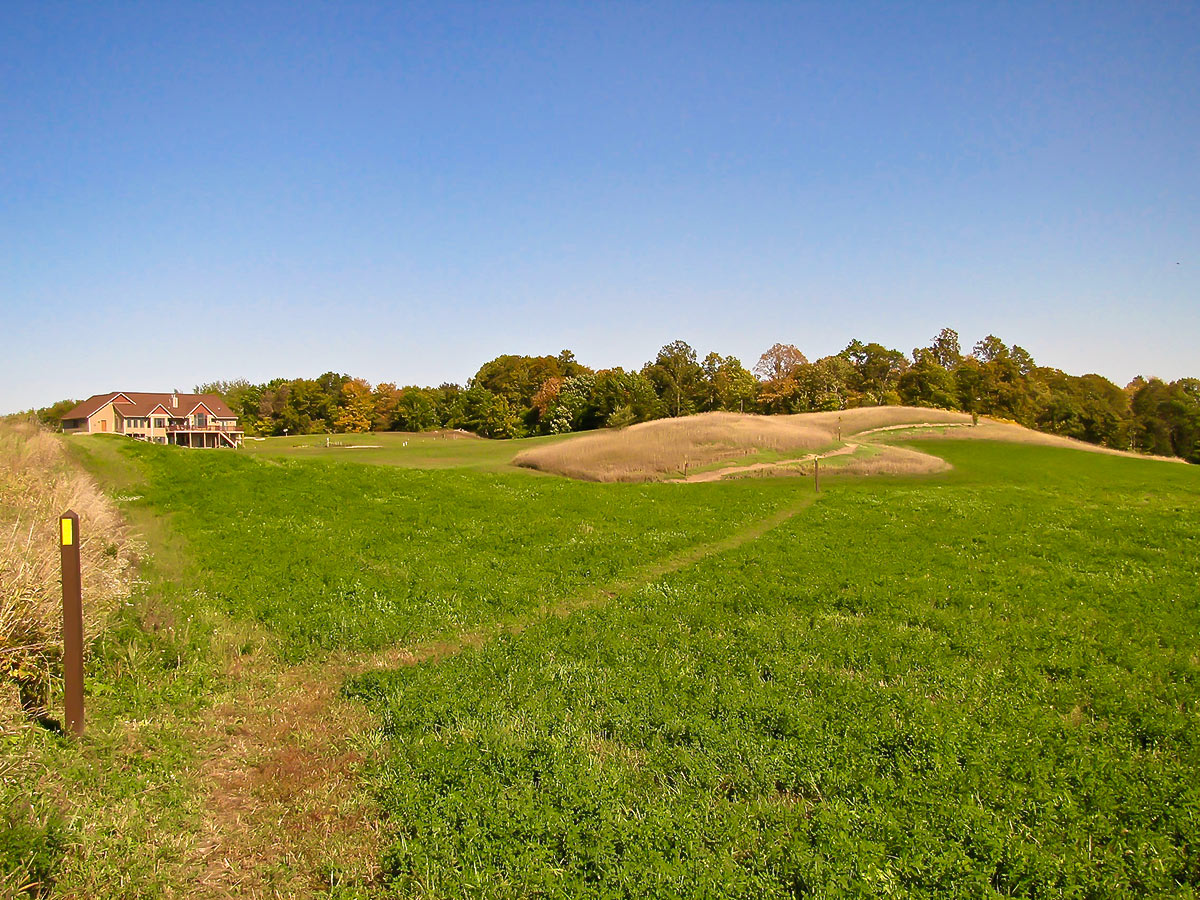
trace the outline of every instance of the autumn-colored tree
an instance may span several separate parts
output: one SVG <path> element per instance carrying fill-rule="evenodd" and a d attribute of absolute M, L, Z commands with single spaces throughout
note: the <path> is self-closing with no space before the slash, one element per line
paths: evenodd
<path fill-rule="evenodd" d="M 778 414 L 796 412 L 800 405 L 800 388 L 797 377 L 804 366 L 808 365 L 807 359 L 799 349 L 790 344 L 776 343 L 761 355 L 754 368 L 754 373 L 761 382 L 758 394 L 758 402 L 765 412 Z"/>
<path fill-rule="evenodd" d="M 557 375 L 546 379 L 532 398 L 531 408 L 536 412 L 539 419 L 544 419 L 547 413 L 557 398 L 563 383 L 563 377 Z"/>
<path fill-rule="evenodd" d="M 563 378 L 553 402 L 544 415 L 543 430 L 549 433 L 562 433 L 594 427 L 598 424 L 593 407 L 593 397 L 595 392 L 596 376 L 589 372 Z"/>
<path fill-rule="evenodd" d="M 383 431 L 392 430 L 397 417 L 401 393 L 394 383 L 381 383 L 375 387 L 373 394 L 372 424 L 371 431 Z"/>
<path fill-rule="evenodd" d="M 791 344 L 776 343 L 761 355 L 754 367 L 754 373 L 765 383 L 780 382 L 793 375 L 800 366 L 807 363 L 807 358 L 798 348 Z"/>
<path fill-rule="evenodd" d="M 374 391 L 369 383 L 359 377 L 345 380 L 340 391 L 342 399 L 334 424 L 338 431 L 352 433 L 363 433 L 371 430 L 375 409 Z"/>

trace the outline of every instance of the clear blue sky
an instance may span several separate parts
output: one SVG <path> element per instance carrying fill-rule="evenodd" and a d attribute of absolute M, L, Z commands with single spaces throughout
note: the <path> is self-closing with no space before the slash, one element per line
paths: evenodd
<path fill-rule="evenodd" d="M 7 3 L 0 11 L 0 413 L 107 390 L 186 389 L 205 379 L 314 376 L 329 369 L 396 383 L 462 382 L 498 353 L 555 353 L 566 347 L 591 366 L 639 366 L 673 338 L 752 362 L 774 341 L 795 343 L 812 358 L 838 351 L 855 336 L 909 351 L 949 325 L 969 344 L 990 332 L 1026 347 L 1040 363 L 1112 377 L 1200 375 L 1200 5 L 1193 3 L 543 3 Z"/>

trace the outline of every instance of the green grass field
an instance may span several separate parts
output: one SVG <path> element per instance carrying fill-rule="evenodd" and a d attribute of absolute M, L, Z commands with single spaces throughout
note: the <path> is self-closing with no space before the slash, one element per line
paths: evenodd
<path fill-rule="evenodd" d="M 839 485 L 808 511 L 756 542 L 658 581 L 610 603 L 434 665 L 362 677 L 349 689 L 378 708 L 391 742 L 391 756 L 376 774 L 377 790 L 397 834 L 384 869 L 402 893 L 439 896 L 1114 896 L 1123 894 L 1192 896 L 1200 877 L 1200 749 L 1197 743 L 1200 483 L 1194 470 L 1031 447 L 939 445 L 958 469 L 954 477 L 925 481 Z"/>
<path fill-rule="evenodd" d="M 812 493 L 808 483 L 788 481 L 731 486 L 611 485 L 572 482 L 517 471 L 510 475 L 453 470 L 406 470 L 388 466 L 344 465 L 322 461 L 264 460 L 227 453 L 196 453 L 127 442 L 119 450 L 149 474 L 147 484 L 131 506 L 167 516 L 195 559 L 203 561 L 192 584 L 234 616 L 247 617 L 265 625 L 288 660 L 326 649 L 367 650 L 434 639 L 510 621 L 617 580 L 631 570 L 737 531 Z"/>
<path fill-rule="evenodd" d="M 83 758 L 51 742 L 46 756 L 85 794 L 100 825 L 70 829 L 60 892 L 134 897 L 186 891 L 185 837 L 205 803 L 188 729 L 232 682 L 217 658 L 259 641 L 280 664 L 376 658 L 385 649 L 443 645 L 420 664 L 366 672 L 347 681 L 344 695 L 367 704 L 378 725 L 365 777 L 382 842 L 376 874 L 364 881 L 311 878 L 311 895 L 471 897 L 1023 896 L 1028 897 L 1193 896 L 1200 885 L 1200 591 L 1200 470 L 1052 448 L 963 441 L 921 442 L 956 468 L 932 478 L 824 477 L 819 498 L 806 478 L 753 479 L 700 485 L 579 483 L 510 468 L 516 442 L 451 441 L 361 451 L 266 442 L 247 453 L 187 451 L 92 437 L 73 445 L 118 495 L 156 554 L 145 592 L 98 648 L 89 672 L 95 727 Z"/>
<path fill-rule="evenodd" d="M 300 460 L 321 460 L 422 469 L 460 468 L 491 472 L 519 471 L 510 461 L 520 450 L 572 438 L 572 434 L 555 435 L 504 441 L 482 439 L 465 432 L 444 432 L 418 433 L 379 432 L 360 435 L 308 435 L 247 440 L 244 450 L 250 456 Z"/>

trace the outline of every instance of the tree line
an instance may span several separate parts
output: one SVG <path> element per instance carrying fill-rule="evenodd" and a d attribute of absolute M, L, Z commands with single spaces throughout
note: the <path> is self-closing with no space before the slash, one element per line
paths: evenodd
<path fill-rule="evenodd" d="M 1200 379 L 1186 378 L 1171 383 L 1139 377 L 1123 388 L 1096 374 L 1077 376 L 1037 364 L 1026 350 L 989 334 L 964 354 L 957 332 L 945 327 L 927 346 L 915 348 L 910 356 L 879 344 L 852 340 L 840 353 L 811 361 L 794 345 L 778 343 L 767 349 L 749 371 L 739 359 L 713 352 L 702 358 L 684 341 L 670 342 L 638 370 L 587 368 L 567 349 L 555 356 L 502 355 L 484 364 L 465 386 L 445 383 L 437 387 L 397 386 L 330 372 L 313 379 L 275 379 L 259 385 L 242 379 L 197 385 L 196 392 L 220 394 L 249 434 L 272 435 L 311 433 L 463 429 L 489 438 L 508 438 L 631 425 L 642 421 L 718 410 L 784 414 L 885 405 L 934 407 L 1005 418 L 1036 429 L 1114 448 L 1200 460 Z M 52 427 L 72 403 L 66 401 L 37 412 Z"/>

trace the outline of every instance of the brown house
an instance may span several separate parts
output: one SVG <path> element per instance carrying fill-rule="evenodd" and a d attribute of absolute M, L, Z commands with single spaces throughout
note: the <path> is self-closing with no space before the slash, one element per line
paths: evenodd
<path fill-rule="evenodd" d="M 116 392 L 91 396 L 62 417 L 63 430 L 67 433 L 117 433 L 152 442 L 200 448 L 239 447 L 243 443 L 244 431 L 238 427 L 236 416 L 218 396 L 210 394 Z"/>

